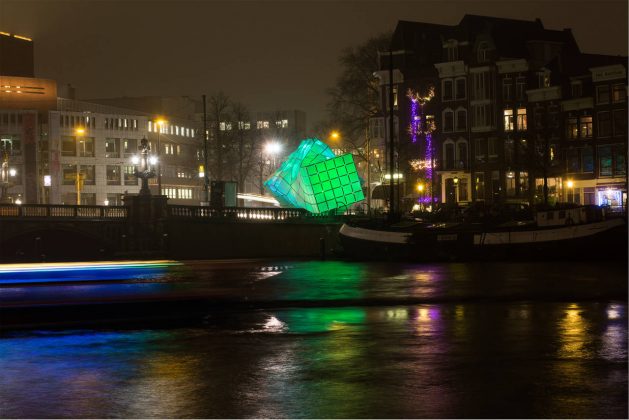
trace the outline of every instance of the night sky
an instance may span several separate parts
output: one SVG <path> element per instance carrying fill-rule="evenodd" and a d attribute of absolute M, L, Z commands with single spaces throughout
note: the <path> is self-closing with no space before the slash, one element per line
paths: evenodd
<path fill-rule="evenodd" d="M 411 1 L 401 2 L 367 1 L 334 2 L 330 1 L 231 1 L 58 1 L 0 0 L 0 30 L 32 37 L 35 42 L 36 76 L 55 79 L 61 84 L 70 83 L 76 87 L 78 98 L 157 95 L 185 95 L 196 96 L 221 90 L 255 110 L 298 109 L 306 110 L 309 127 L 325 116 L 326 89 L 332 86 L 339 72 L 337 61 L 342 49 L 362 42 L 371 36 L 394 29 L 398 20 L 422 21 L 444 24 L 457 24 L 465 13 L 532 20 L 540 17 L 547 29 L 571 28 L 583 52 L 627 55 L 627 1 L 456 1 Z"/>

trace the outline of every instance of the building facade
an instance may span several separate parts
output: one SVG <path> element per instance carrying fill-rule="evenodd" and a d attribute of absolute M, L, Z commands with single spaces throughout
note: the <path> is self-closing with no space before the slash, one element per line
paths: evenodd
<path fill-rule="evenodd" d="M 390 66 L 393 73 L 394 115 L 399 134 L 396 144 L 398 165 L 404 179 L 403 188 L 407 197 L 412 197 L 418 184 L 425 185 L 436 201 L 453 204 L 490 203 L 510 201 L 546 202 L 568 201 L 626 208 L 627 180 L 626 159 L 627 133 L 626 58 L 585 54 L 580 51 L 570 30 L 546 30 L 540 20 L 525 21 L 466 15 L 457 26 L 399 22 L 392 39 L 391 54 L 382 54 L 380 71 L 383 117 L 389 117 L 387 102 Z"/>

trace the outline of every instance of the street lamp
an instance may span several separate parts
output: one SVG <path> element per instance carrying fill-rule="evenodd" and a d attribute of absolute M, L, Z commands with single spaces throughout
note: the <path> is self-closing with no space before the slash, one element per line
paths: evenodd
<path fill-rule="evenodd" d="M 80 166 L 79 161 L 77 158 L 76 167 L 76 173 L 75 184 L 77 197 L 76 202 L 77 206 L 81 205 L 81 194 L 82 184 L 83 178 L 80 171 Z M 75 129 L 75 133 L 79 142 L 83 144 L 83 157 L 85 156 L 86 152 L 85 144 L 84 140 L 79 140 L 84 136 L 85 132 L 84 128 L 79 127 Z"/>
<path fill-rule="evenodd" d="M 458 192 L 459 182 L 459 178 L 455 176 L 453 179 L 453 183 L 455 188 L 455 203 L 458 203 Z"/>
<path fill-rule="evenodd" d="M 574 189 L 573 191 L 574 184 L 573 180 L 567 180 L 566 184 L 569 191 L 568 197 L 570 198 L 569 202 L 574 202 Z"/>
<path fill-rule="evenodd" d="M 2 158 L 2 162 L 0 172 L 0 203 L 9 203 L 10 201 L 7 192 L 9 188 L 13 185 L 11 178 L 15 177 L 17 173 L 16 168 L 9 168 L 9 152 L 6 147 L 3 147 L 1 154 Z"/>
<path fill-rule="evenodd" d="M 140 146 L 138 148 L 140 152 L 140 156 L 134 155 L 132 158 L 132 162 L 135 166 L 135 170 L 134 175 L 141 179 L 141 184 L 140 195 L 150 195 L 150 189 L 148 183 L 148 179 L 154 177 L 155 173 L 151 167 L 160 161 L 154 156 L 149 156 L 150 146 L 145 136 L 140 142 Z"/>
<path fill-rule="evenodd" d="M 334 140 L 335 141 L 339 140 L 340 136 L 340 135 L 339 131 L 335 130 L 333 130 L 330 134 L 330 139 Z"/>
<path fill-rule="evenodd" d="M 275 169 L 276 163 L 276 157 L 282 150 L 282 144 L 276 141 L 273 141 L 265 144 L 265 152 L 269 155 L 273 157 L 273 165 Z"/>
<path fill-rule="evenodd" d="M 157 169 L 158 191 L 158 195 L 162 195 L 161 170 L 161 141 L 160 143 L 162 127 L 168 122 L 162 118 L 158 118 L 156 122 L 157 127 Z"/>

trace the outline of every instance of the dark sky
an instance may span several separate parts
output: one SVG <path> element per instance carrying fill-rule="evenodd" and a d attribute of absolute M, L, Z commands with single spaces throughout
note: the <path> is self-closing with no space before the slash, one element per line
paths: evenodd
<path fill-rule="evenodd" d="M 571 28 L 583 52 L 627 55 L 627 0 L 603 1 L 572 1 L 564 0 L 534 1 L 380 1 L 230 1 L 58 1 L 0 0 L 0 30 L 32 37 L 36 48 L 36 75 L 75 85 L 79 98 L 156 95 L 199 95 L 220 90 L 256 109 L 270 110 L 296 108 L 306 110 L 309 126 L 325 116 L 326 89 L 332 86 L 339 72 L 337 59 L 343 48 L 358 44 L 373 35 L 393 30 L 398 20 L 422 21 L 454 25 L 467 13 L 532 20 L 539 16 L 547 28 L 556 29 Z"/>

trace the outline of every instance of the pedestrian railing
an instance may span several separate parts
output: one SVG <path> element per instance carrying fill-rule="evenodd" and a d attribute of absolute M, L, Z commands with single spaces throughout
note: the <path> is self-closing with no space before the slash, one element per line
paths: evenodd
<path fill-rule="evenodd" d="M 303 209 L 270 207 L 266 208 L 254 208 L 236 207 L 214 208 L 202 206 L 167 205 L 167 214 L 169 218 L 178 219 L 199 219 L 219 221 L 266 222 L 288 221 L 329 222 L 338 222 L 345 216 L 315 215 Z M 116 220 L 127 219 L 131 208 L 124 206 L 93 206 L 26 204 L 28 205 L 0 204 L 0 218 L 40 218 L 92 220 Z"/>
<path fill-rule="evenodd" d="M 128 214 L 128 209 L 123 206 L 87 206 L 65 205 L 51 205 L 33 204 L 26 205 L 4 204 L 0 204 L 0 217 L 46 218 L 62 218 L 85 219 L 102 219 L 106 220 L 117 219 L 125 219 Z"/>
<path fill-rule="evenodd" d="M 175 218 L 190 218 L 245 221 L 280 221 L 294 219 L 312 218 L 312 215 L 303 209 L 274 208 L 252 208 L 236 207 L 216 208 L 193 206 L 169 205 L 169 216 Z"/>

